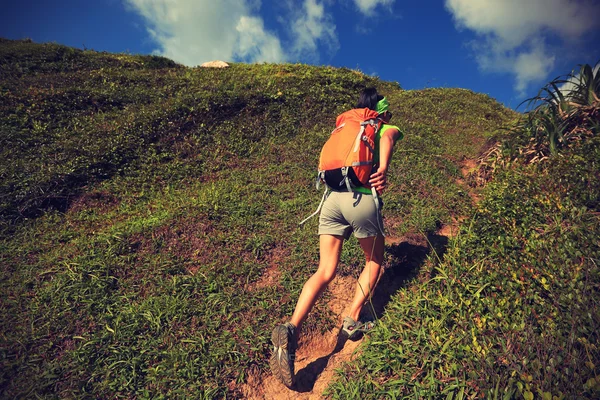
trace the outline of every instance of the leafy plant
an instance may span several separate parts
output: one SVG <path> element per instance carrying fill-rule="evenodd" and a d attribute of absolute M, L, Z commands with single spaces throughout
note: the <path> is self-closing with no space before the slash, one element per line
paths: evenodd
<path fill-rule="evenodd" d="M 579 141 L 582 136 L 589 136 L 597 134 L 600 87 L 600 63 L 593 69 L 589 64 L 581 65 L 578 74 L 573 71 L 564 78 L 557 78 L 542 88 L 537 96 L 524 102 L 532 109 L 521 124 L 516 129 L 521 132 L 530 133 L 530 142 L 527 148 L 522 152 L 529 162 L 541 161 L 551 154 L 557 154 L 561 147 L 568 146 L 570 142 Z"/>

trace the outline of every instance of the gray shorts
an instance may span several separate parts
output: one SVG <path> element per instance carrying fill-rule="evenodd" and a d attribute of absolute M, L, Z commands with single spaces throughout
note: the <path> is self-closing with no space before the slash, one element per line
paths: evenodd
<path fill-rule="evenodd" d="M 375 236 L 382 234 L 383 224 L 381 213 L 382 203 L 379 198 L 380 206 L 378 210 L 372 196 L 356 192 L 331 192 L 326 199 L 322 207 L 319 220 L 319 227 L 318 234 L 338 235 L 348 239 L 351 233 L 354 232 L 355 237 L 360 239 Z"/>

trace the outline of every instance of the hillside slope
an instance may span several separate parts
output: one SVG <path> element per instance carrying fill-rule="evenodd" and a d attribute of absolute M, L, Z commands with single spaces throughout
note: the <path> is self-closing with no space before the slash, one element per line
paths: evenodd
<path fill-rule="evenodd" d="M 301 65 L 233 65 L 226 69 L 184 68 L 165 58 L 98 53 L 64 47 L 4 40 L 0 42 L 0 110 L 1 154 L 0 187 L 2 310 L 2 362 L 0 388 L 4 397 L 26 396 L 116 398 L 148 397 L 185 398 L 237 397 L 250 372 L 256 374 L 266 370 L 270 328 L 290 314 L 302 284 L 317 265 L 316 219 L 301 228 L 296 223 L 315 209 L 321 196 L 313 187 L 319 149 L 330 132 L 337 114 L 352 106 L 362 87 L 375 86 L 390 99 L 394 121 L 407 135 L 395 152 L 385 204 L 386 226 L 393 241 L 387 247 L 388 279 L 395 278 L 394 290 L 377 300 L 379 321 L 404 321 L 406 313 L 428 312 L 429 307 L 406 309 L 406 304 L 422 304 L 421 298 L 403 297 L 435 287 L 426 279 L 446 276 L 425 242 L 468 268 L 485 265 L 484 261 L 460 255 L 460 241 L 449 243 L 435 234 L 440 227 L 477 212 L 460 172 L 467 160 L 476 159 L 517 115 L 487 96 L 460 89 L 402 90 L 397 83 L 384 82 L 352 70 Z M 378 332 L 392 332 L 362 346 L 390 357 L 379 364 L 348 366 L 350 379 L 333 385 L 334 397 L 348 398 L 356 384 L 365 393 L 405 393 L 393 385 L 405 378 L 394 367 L 396 343 L 415 341 L 413 327 L 390 322 Z M 430 386 L 422 393 L 442 393 L 454 382 L 474 395 L 486 392 L 481 379 L 463 379 L 460 370 L 450 366 L 445 376 L 424 375 L 444 383 Z M 334 329 L 338 318 L 326 305 L 328 293 L 305 324 L 308 336 Z M 342 254 L 341 276 L 353 276 L 363 261 L 352 240 Z M 452 305 L 465 325 L 456 330 L 467 332 L 481 315 L 461 302 Z M 488 295 L 479 280 L 490 271 L 479 267 L 471 280 L 460 279 L 470 292 Z M 403 372 L 416 378 L 427 364 L 425 355 Z M 508 186 L 525 188 L 531 174 L 523 174 Z M 490 252 L 496 244 L 484 242 L 482 248 L 466 247 L 464 251 Z M 486 237 L 487 225 L 474 225 L 475 239 Z M 478 358 L 466 357 L 464 366 L 476 373 Z M 373 371 L 362 380 L 350 372 Z M 485 196 L 498 196 L 501 185 Z M 426 320 L 439 318 L 439 309 Z M 512 199 L 524 198 L 520 191 Z"/>

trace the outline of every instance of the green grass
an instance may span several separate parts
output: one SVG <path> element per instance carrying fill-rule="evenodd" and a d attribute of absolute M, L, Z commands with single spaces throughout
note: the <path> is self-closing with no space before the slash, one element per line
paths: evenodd
<path fill-rule="evenodd" d="M 182 67 L 165 58 L 81 51 L 58 45 L 1 40 L 0 45 L 0 159 L 0 272 L 2 304 L 0 311 L 0 393 L 6 398 L 236 398 L 250 371 L 266 371 L 271 327 L 291 314 L 301 287 L 318 262 L 316 218 L 300 228 L 297 223 L 316 209 L 321 196 L 313 186 L 320 148 L 331 131 L 336 115 L 353 105 L 362 87 L 375 86 L 390 99 L 394 121 L 407 135 L 396 147 L 385 204 L 386 224 L 391 237 L 431 235 L 442 225 L 472 214 L 459 237 L 450 243 L 442 259 L 418 260 L 382 315 L 378 329 L 362 348 L 363 354 L 328 390 L 333 398 L 440 397 L 449 393 L 526 395 L 527 391 L 593 397 L 597 373 L 596 320 L 593 292 L 597 289 L 597 219 L 597 148 L 593 142 L 539 171 L 526 168 L 507 171 L 485 190 L 482 204 L 476 208 L 458 180 L 462 161 L 477 158 L 517 116 L 487 96 L 460 89 L 401 90 L 401 86 L 347 69 L 285 64 L 235 65 L 223 70 Z M 336 319 L 321 301 L 306 322 L 307 331 L 332 329 Z M 363 264 L 355 242 L 347 244 L 342 255 L 341 274 L 351 274 Z M 538 363 L 546 367 L 552 357 L 556 366 L 572 365 L 572 375 L 533 372 Z M 405 264 L 399 246 L 389 246 L 386 257 L 392 269 Z M 567 327 L 576 317 L 581 330 L 570 336 Z"/>

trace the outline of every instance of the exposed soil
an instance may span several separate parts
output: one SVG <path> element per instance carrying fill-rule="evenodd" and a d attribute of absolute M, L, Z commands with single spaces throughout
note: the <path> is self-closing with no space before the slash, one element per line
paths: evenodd
<path fill-rule="evenodd" d="M 437 232 L 437 235 L 442 236 L 447 238 L 451 238 L 457 235 L 463 220 L 464 220 L 464 217 L 460 217 L 457 219 L 453 217 L 451 223 L 447 224 L 443 224 Z M 469 194 L 472 198 L 476 196 L 475 194 Z M 473 199 L 474 203 L 477 200 Z"/>
<path fill-rule="evenodd" d="M 338 323 L 336 328 L 322 335 L 316 334 L 311 337 L 302 338 L 296 354 L 296 385 L 293 389 L 289 389 L 269 373 L 261 374 L 254 373 L 249 375 L 248 382 L 241 388 L 244 398 L 253 400 L 260 399 L 270 400 L 289 399 L 298 399 L 303 400 L 323 398 L 322 393 L 333 377 L 336 369 L 356 356 L 355 352 L 362 340 L 354 342 L 338 339 L 338 334 L 343 318 L 349 311 L 350 301 L 354 292 L 355 279 L 350 276 L 337 276 L 328 288 L 329 294 L 328 306 L 338 315 Z"/>
<path fill-rule="evenodd" d="M 248 291 L 252 291 L 278 284 L 281 274 L 279 267 L 280 261 L 286 257 L 288 251 L 282 246 L 276 246 L 267 256 L 266 262 L 268 266 L 266 267 L 261 276 L 257 281 L 247 284 L 245 290 Z"/>
<path fill-rule="evenodd" d="M 355 276 L 339 274 L 329 286 L 323 299 L 327 299 L 327 305 L 337 317 L 336 328 L 323 334 L 316 333 L 309 337 L 301 335 L 295 366 L 297 385 L 290 390 L 268 372 L 261 373 L 255 370 L 249 373 L 248 382 L 239 388 L 245 399 L 323 399 L 322 394 L 333 378 L 337 369 L 357 356 L 363 339 L 354 342 L 345 340 L 338 334 L 343 318 L 348 314 L 350 304 L 355 288 Z M 392 239 L 388 243 L 386 269 L 375 291 L 371 307 L 365 306 L 362 314 L 381 316 L 385 306 L 393 295 L 415 275 L 429 253 L 428 240 L 434 245 L 447 243 L 447 239 L 436 234 L 427 239 L 417 234 Z"/>
<path fill-rule="evenodd" d="M 120 202 L 114 195 L 106 191 L 93 191 L 95 192 L 85 193 L 72 200 L 69 206 L 69 213 L 76 213 L 86 209 L 92 209 L 99 213 L 104 213 L 118 206 Z"/>
<path fill-rule="evenodd" d="M 460 170 L 462 177 L 457 179 L 456 183 L 463 187 L 472 200 L 475 205 L 480 201 L 480 196 L 474 189 L 471 185 L 472 181 L 472 176 L 477 170 L 479 166 L 476 160 L 472 159 L 464 159 L 460 164 Z"/>

